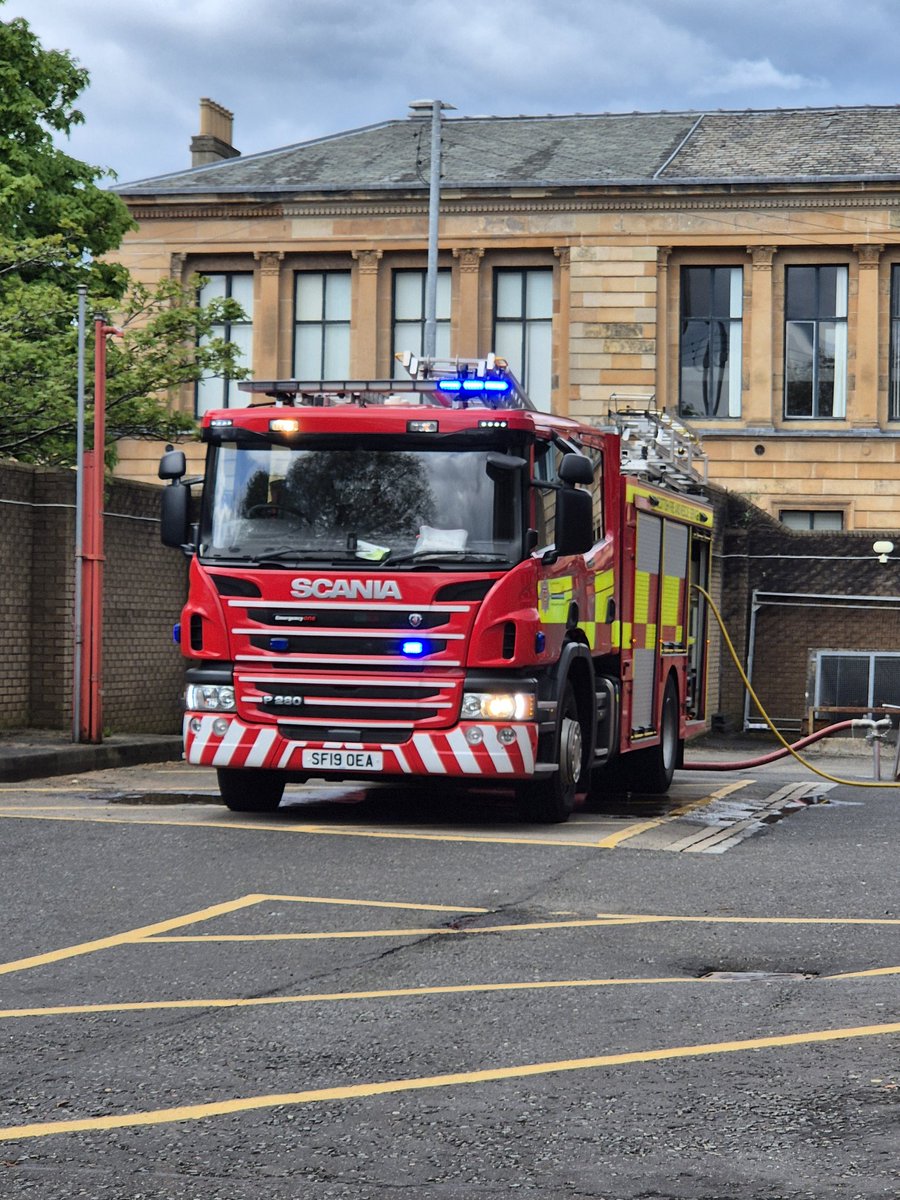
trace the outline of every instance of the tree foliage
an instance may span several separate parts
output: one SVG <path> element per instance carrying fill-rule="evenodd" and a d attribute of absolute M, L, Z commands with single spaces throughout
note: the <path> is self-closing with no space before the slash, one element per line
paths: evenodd
<path fill-rule="evenodd" d="M 153 288 L 131 280 L 125 267 L 107 258 L 134 224 L 121 198 L 101 184 L 113 180 L 110 171 L 72 158 L 57 146 L 84 117 L 74 104 L 88 82 L 88 73 L 67 52 L 44 49 L 24 19 L 0 22 L 0 456 L 42 463 L 70 464 L 75 459 L 79 285 L 86 289 L 87 326 L 86 397 L 90 412 L 92 389 L 92 315 L 101 312 L 123 331 L 121 338 L 111 338 L 108 351 L 107 444 L 126 436 L 171 437 L 194 427 L 191 417 L 170 410 L 172 390 L 205 374 L 242 376 L 233 347 L 213 335 L 217 324 L 242 316 L 235 302 L 220 300 L 202 308 L 197 302 L 196 280 L 185 286 L 165 278 Z"/>

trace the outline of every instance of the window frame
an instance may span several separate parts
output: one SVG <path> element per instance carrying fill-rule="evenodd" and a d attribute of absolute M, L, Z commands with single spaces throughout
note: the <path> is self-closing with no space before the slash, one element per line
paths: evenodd
<path fill-rule="evenodd" d="M 744 266 L 732 263 L 684 263 L 679 266 L 678 287 L 678 415 L 693 420 L 739 419 L 741 415 L 744 330 L 743 326 L 744 312 L 743 294 L 744 286 Z M 728 384 L 724 412 L 718 402 L 714 411 L 701 412 L 685 409 L 685 372 L 686 327 L 689 323 L 708 325 L 707 335 L 702 344 L 708 347 L 712 340 L 708 330 L 714 323 L 728 325 L 725 337 L 726 351 L 722 381 Z M 690 272 L 708 272 L 710 276 L 709 292 L 710 300 L 708 315 L 686 315 L 689 276 Z M 727 315 L 714 312 L 715 273 L 728 271 L 730 277 L 728 284 L 729 311 Z"/>
<path fill-rule="evenodd" d="M 352 291 L 352 271 L 348 268 L 302 268 L 294 271 L 293 292 L 292 357 L 292 368 L 294 379 L 320 380 L 330 378 L 350 378 L 352 315 L 353 298 Z M 320 313 L 316 320 L 298 317 L 301 279 L 318 277 L 322 279 Z M 319 329 L 318 360 L 318 371 L 310 372 L 300 368 L 298 338 L 301 329 Z M 347 314 L 339 319 L 328 317 L 328 280 L 340 276 L 346 281 L 347 293 Z M 341 372 L 326 372 L 326 363 L 329 352 L 329 334 L 339 330 L 346 330 L 346 362 Z"/>
<path fill-rule="evenodd" d="M 554 309 L 554 299 L 556 283 L 554 267 L 550 265 L 497 265 L 492 268 L 491 344 L 493 351 L 510 360 L 510 367 L 534 405 L 542 411 L 552 412 Z M 530 334 L 545 327 L 547 331 L 547 376 L 537 388 L 529 350 Z M 514 275 L 521 275 L 519 312 L 517 316 L 498 316 L 500 280 Z M 549 281 L 549 309 L 546 315 L 530 316 L 528 284 L 529 278 L 540 275 Z M 503 340 L 498 337 L 498 329 L 504 327 L 508 329 L 519 326 L 518 357 L 504 351 Z"/>
<path fill-rule="evenodd" d="M 204 304 L 203 294 L 206 287 L 216 279 L 225 279 L 224 299 L 233 299 L 234 278 L 239 277 L 250 281 L 250 307 L 248 319 L 243 321 L 227 321 L 214 325 L 210 331 L 209 337 L 220 337 L 227 343 L 233 342 L 233 331 L 237 327 L 248 331 L 248 341 L 246 350 L 242 347 L 241 365 L 253 370 L 253 343 L 255 284 L 255 275 L 251 269 L 235 270 L 211 270 L 198 272 L 202 280 L 208 281 L 197 288 L 197 305 Z M 207 411 L 247 406 L 250 402 L 249 394 L 238 392 L 238 381 L 222 375 L 199 378 L 194 385 L 194 417 L 199 420 Z M 201 405 L 201 393 L 218 381 L 222 386 L 220 401 Z M 218 294 L 209 298 L 220 298 Z"/>
<path fill-rule="evenodd" d="M 427 269 L 416 267 L 396 267 L 391 270 L 390 288 L 391 340 L 390 352 L 393 378 L 407 378 L 407 374 L 396 358 L 397 352 L 410 351 L 420 357 L 423 352 L 426 317 L 425 308 L 425 296 L 427 285 Z M 437 332 L 435 356 L 439 358 L 450 357 L 450 347 L 452 312 L 452 272 L 450 268 L 437 268 L 437 315 L 436 320 Z M 396 318 L 398 278 L 402 276 L 409 278 L 414 275 L 421 275 L 420 306 L 421 315 L 417 318 Z M 399 345 L 398 329 L 401 325 L 418 331 L 408 344 Z M 442 287 L 446 293 L 446 316 L 441 315 Z"/>
<path fill-rule="evenodd" d="M 844 262 L 786 264 L 784 269 L 783 378 L 782 416 L 785 421 L 827 421 L 846 420 L 847 411 L 848 369 L 849 266 Z M 790 385 L 803 382 L 803 378 L 790 372 L 791 331 L 796 330 L 802 337 L 801 326 L 809 331 L 810 354 L 803 360 L 810 364 L 809 385 L 810 412 L 790 412 Z M 801 271 L 814 271 L 814 303 L 811 311 L 803 315 L 791 315 L 791 274 Z M 826 326 L 832 327 L 834 332 L 833 376 L 831 383 L 831 412 L 823 415 L 821 407 L 822 334 Z M 843 312 L 822 312 L 822 271 L 836 271 L 834 310 L 843 307 Z"/>

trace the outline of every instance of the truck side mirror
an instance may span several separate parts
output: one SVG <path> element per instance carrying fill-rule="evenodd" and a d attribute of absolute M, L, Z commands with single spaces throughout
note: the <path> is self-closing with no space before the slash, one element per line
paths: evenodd
<path fill-rule="evenodd" d="M 160 504 L 161 540 L 164 545 L 174 548 L 180 548 L 189 541 L 189 517 L 190 487 L 174 477 L 169 485 L 161 490 Z"/>
<path fill-rule="evenodd" d="M 563 486 L 556 494 L 555 533 L 555 552 L 557 556 L 562 556 L 587 553 L 593 544 L 593 504 L 590 492 Z"/>
<path fill-rule="evenodd" d="M 165 480 L 179 480 L 186 474 L 186 458 L 184 452 L 173 448 L 170 444 L 161 458 L 158 470 L 158 478 Z"/>
<path fill-rule="evenodd" d="M 571 485 L 581 484 L 590 486 L 593 482 L 593 465 L 587 456 L 577 453 L 567 453 L 562 456 L 558 472 L 559 477 L 562 482 Z"/>

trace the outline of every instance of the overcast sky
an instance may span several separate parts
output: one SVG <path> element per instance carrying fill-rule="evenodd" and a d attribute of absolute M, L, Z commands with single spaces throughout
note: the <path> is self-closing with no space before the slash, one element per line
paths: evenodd
<path fill-rule="evenodd" d="M 66 147 L 77 157 L 115 171 L 122 183 L 189 167 L 191 137 L 199 130 L 199 98 L 209 97 L 234 112 L 234 145 L 245 155 L 407 115 L 409 101 L 437 98 L 455 106 L 458 116 L 892 104 L 900 102 L 897 57 L 900 46 L 900 4 L 895 0 L 661 0 L 334 0 L 127 0 L 104 4 L 82 0 L 8 0 L 0 5 L 0 21 L 24 17 L 47 49 L 67 49 L 90 73 L 92 83 L 79 102 L 86 119 Z"/>

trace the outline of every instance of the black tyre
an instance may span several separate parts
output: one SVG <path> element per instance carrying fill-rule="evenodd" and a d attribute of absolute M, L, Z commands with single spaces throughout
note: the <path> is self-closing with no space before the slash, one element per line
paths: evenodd
<path fill-rule="evenodd" d="M 277 809 L 283 796 L 285 781 L 282 773 L 263 769 L 218 768 L 217 772 L 218 784 L 222 800 L 231 811 L 240 812 L 271 812 Z"/>
<path fill-rule="evenodd" d="M 577 788 L 584 771 L 584 739 L 573 688 L 568 682 L 560 702 L 557 745 L 558 769 L 550 779 L 520 784 L 515 790 L 521 819 L 535 823 L 546 824 L 566 822 L 574 808 Z"/>

